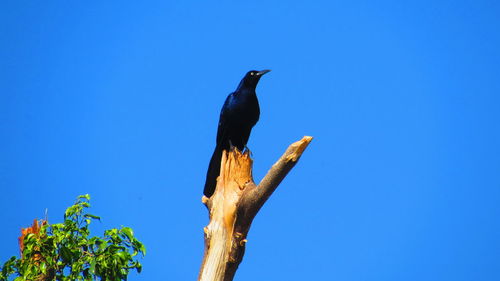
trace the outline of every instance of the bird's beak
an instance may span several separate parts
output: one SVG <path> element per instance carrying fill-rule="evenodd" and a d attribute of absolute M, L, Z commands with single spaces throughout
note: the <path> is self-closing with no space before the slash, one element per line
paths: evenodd
<path fill-rule="evenodd" d="M 266 70 L 268 69 L 257 72 L 257 75 L 260 76 L 261 76 L 271 71 L 272 70 Z"/>

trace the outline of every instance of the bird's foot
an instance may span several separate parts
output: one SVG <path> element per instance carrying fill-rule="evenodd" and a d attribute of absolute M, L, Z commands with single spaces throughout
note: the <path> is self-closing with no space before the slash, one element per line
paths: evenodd
<path fill-rule="evenodd" d="M 231 140 L 229 140 L 229 151 L 231 151 L 231 152 L 235 150 L 236 147 L 232 144 Z"/>
<path fill-rule="evenodd" d="M 253 153 L 252 152 L 248 147 L 246 144 L 244 147 L 244 151 L 246 154 L 247 150 L 252 158 L 253 157 Z"/>

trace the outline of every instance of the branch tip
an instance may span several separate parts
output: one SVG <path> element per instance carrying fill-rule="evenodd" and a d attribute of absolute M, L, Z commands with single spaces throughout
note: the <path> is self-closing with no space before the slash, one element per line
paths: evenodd
<path fill-rule="evenodd" d="M 290 145 L 290 148 L 295 150 L 291 153 L 291 154 L 287 156 L 286 160 L 289 161 L 297 162 L 300 157 L 311 141 L 312 141 L 313 137 L 309 136 L 304 136 L 302 139 Z"/>

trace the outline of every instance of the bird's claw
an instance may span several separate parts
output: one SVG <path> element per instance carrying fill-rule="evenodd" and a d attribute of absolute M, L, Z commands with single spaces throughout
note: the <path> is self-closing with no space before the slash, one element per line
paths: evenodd
<path fill-rule="evenodd" d="M 253 157 L 253 153 L 252 152 L 248 147 L 246 144 L 244 147 L 244 151 L 247 152 L 248 151 L 251 157 Z"/>
<path fill-rule="evenodd" d="M 236 147 L 232 144 L 231 140 L 229 140 L 229 149 L 231 152 L 235 150 Z"/>

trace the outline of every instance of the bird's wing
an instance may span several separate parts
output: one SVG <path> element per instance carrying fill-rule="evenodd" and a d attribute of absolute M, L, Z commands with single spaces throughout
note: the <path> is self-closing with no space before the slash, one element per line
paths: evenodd
<path fill-rule="evenodd" d="M 216 141 L 217 145 L 222 145 L 220 146 L 224 147 L 222 144 L 223 140 L 227 138 L 226 135 L 227 122 L 228 118 L 229 110 L 229 106 L 232 101 L 233 97 L 233 93 L 230 93 L 232 94 L 228 95 L 225 101 L 221 110 L 219 120 Z"/>

